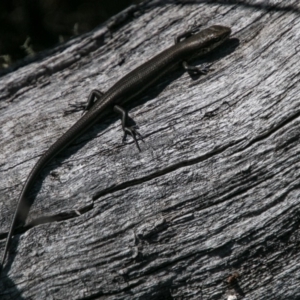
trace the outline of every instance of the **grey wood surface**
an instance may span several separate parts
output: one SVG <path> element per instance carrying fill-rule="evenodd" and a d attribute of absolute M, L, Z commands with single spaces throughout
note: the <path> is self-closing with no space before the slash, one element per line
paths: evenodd
<path fill-rule="evenodd" d="M 65 150 L 46 167 L 32 192 L 33 199 L 25 227 L 15 236 L 6 265 L 0 277 L 0 299 L 294 299 L 300 299 L 300 213 L 300 149 L 299 145 L 300 125 L 299 72 L 300 4 L 296 1 L 275 1 L 148 1 L 130 8 L 93 31 L 57 47 L 39 59 L 0 78 L 0 252 L 2 256 L 6 237 L 22 185 L 39 156 L 81 116 L 80 112 L 63 116 L 70 104 L 85 101 L 90 91 L 95 88 L 105 91 L 122 76 L 173 43 L 173 38 L 195 23 L 204 27 L 214 24 L 230 26 L 233 32 L 231 41 L 207 59 L 213 69 L 208 75 L 194 78 L 179 70 L 167 76 L 140 98 L 126 105 L 144 137 L 140 154 L 130 138 L 123 144 L 119 117 L 110 112 L 90 131 Z M 234 281 L 229 277 L 237 272 L 240 276 Z"/>

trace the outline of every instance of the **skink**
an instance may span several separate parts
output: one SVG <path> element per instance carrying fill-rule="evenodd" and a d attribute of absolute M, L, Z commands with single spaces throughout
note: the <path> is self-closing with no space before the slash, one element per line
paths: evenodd
<path fill-rule="evenodd" d="M 188 31 L 178 36 L 175 40 L 175 44 L 149 60 L 126 75 L 116 83 L 104 94 L 97 90 L 93 90 L 89 95 L 85 114 L 65 133 L 41 156 L 31 171 L 26 180 L 18 199 L 17 207 L 13 218 L 7 238 L 4 252 L 0 269 L 3 267 L 16 224 L 22 218 L 22 206 L 26 199 L 26 195 L 36 181 L 37 176 L 48 162 L 71 143 L 75 139 L 81 135 L 97 122 L 104 110 L 110 107 L 122 115 L 122 125 L 124 132 L 131 135 L 139 149 L 136 137 L 138 133 L 134 127 L 127 124 L 127 113 L 118 104 L 138 95 L 165 74 L 176 67 L 183 66 L 184 69 L 193 74 L 202 73 L 206 73 L 207 70 L 188 65 L 188 61 L 195 58 L 206 54 L 210 52 L 230 37 L 231 29 L 227 27 L 218 25 L 214 25 L 200 32 Z"/>

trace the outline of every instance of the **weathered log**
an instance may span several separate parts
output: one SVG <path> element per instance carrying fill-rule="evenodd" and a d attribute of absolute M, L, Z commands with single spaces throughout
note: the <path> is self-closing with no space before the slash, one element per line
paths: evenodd
<path fill-rule="evenodd" d="M 0 142 L 0 254 L 4 249 L 5 241 L 23 182 L 40 155 L 80 117 L 80 112 L 63 116 L 70 104 L 86 101 L 89 92 L 95 88 L 105 91 L 120 78 L 140 64 L 172 44 L 174 37 L 196 22 L 204 27 L 214 24 L 232 26 L 233 38 L 204 61 L 214 64 L 209 75 L 193 78 L 179 70 L 167 76 L 158 84 L 127 106 L 144 137 L 140 154 L 131 139 L 122 145 L 122 132 L 118 116 L 111 112 L 90 131 L 65 150 L 46 167 L 32 192 L 33 201 L 25 224 L 15 235 L 6 264 L 0 276 L 0 299 L 235 299 L 300 299 L 299 215 L 300 197 L 300 148 L 298 144 L 300 128 L 299 71 L 299 5 L 297 1 L 285 1 L 278 5 L 276 1 L 148 1 L 130 8 L 93 31 L 54 49 L 43 57 L 0 78 L 1 137 Z"/>

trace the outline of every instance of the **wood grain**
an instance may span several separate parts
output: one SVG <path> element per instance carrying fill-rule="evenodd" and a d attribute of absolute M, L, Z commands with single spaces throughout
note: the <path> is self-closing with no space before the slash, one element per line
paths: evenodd
<path fill-rule="evenodd" d="M 4 249 L 5 240 L 23 182 L 40 155 L 80 117 L 80 112 L 63 116 L 70 104 L 86 101 L 89 92 L 95 88 L 105 91 L 122 76 L 173 43 L 173 38 L 196 22 L 204 27 L 215 24 L 230 26 L 233 32 L 231 41 L 206 60 L 213 69 L 208 75 L 194 78 L 179 70 L 169 75 L 133 103 L 126 105 L 144 137 L 140 154 L 131 139 L 122 145 L 122 132 L 119 118 L 111 112 L 90 131 L 75 142 L 50 163 L 37 182 L 26 224 L 14 238 L 6 266 L 0 277 L 0 299 L 229 299 L 230 295 L 240 299 L 300 299 L 300 259 L 299 255 L 300 159 L 299 39 L 300 35 L 299 4 L 296 0 L 279 3 L 274 0 L 261 5 L 261 1 L 146 1 L 138 6 L 133 6 L 88 34 L 75 38 L 0 78 L 0 254 Z M 229 278 L 239 273 L 235 281 Z"/>

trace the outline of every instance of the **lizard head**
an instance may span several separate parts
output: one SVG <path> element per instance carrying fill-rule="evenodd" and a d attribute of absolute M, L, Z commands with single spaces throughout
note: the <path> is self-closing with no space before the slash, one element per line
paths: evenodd
<path fill-rule="evenodd" d="M 229 27 L 218 25 L 214 25 L 189 37 L 185 40 L 183 42 L 187 44 L 191 55 L 190 58 L 192 58 L 203 55 L 211 51 L 220 45 L 230 37 L 231 31 Z"/>

